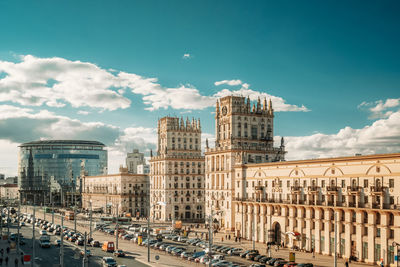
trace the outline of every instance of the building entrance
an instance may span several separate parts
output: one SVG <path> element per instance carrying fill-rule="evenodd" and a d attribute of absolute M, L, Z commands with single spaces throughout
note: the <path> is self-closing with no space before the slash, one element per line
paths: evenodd
<path fill-rule="evenodd" d="M 279 223 L 276 223 L 274 227 L 273 243 L 274 241 L 276 245 L 281 244 L 281 228 Z"/>

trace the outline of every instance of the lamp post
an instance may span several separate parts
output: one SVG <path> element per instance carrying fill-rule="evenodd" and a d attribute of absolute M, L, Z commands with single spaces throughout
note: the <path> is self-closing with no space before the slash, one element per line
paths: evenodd
<path fill-rule="evenodd" d="M 167 204 L 164 202 L 158 201 L 160 202 L 156 202 L 158 203 L 151 205 L 153 206 L 150 206 L 148 217 L 147 228 L 147 239 L 148 243 L 147 241 L 148 253 L 148 262 L 150 262 L 150 243 L 149 245 L 150 239 L 150 212 L 153 207 L 154 209 L 154 206 L 159 205 L 164 206 Z M 150 205 L 150 202 L 149 203 Z"/>
<path fill-rule="evenodd" d="M 395 245 L 397 249 L 397 267 L 399 267 L 399 263 L 400 259 L 399 260 L 400 253 L 400 249 L 399 251 L 400 244 L 394 241 L 392 244 L 393 248 Z"/>
<path fill-rule="evenodd" d="M 90 202 L 89 218 L 90 222 L 89 237 L 90 240 L 92 237 L 92 201 L 91 198 L 89 202 Z"/>

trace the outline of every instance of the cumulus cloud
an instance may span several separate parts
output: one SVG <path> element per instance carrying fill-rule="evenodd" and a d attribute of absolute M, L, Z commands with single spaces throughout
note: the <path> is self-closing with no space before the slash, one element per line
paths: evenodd
<path fill-rule="evenodd" d="M 76 113 L 82 115 L 86 115 L 90 114 L 90 112 L 81 110 Z"/>
<path fill-rule="evenodd" d="M 299 106 L 291 104 L 287 104 L 285 100 L 281 97 L 271 95 L 267 93 L 255 91 L 246 87 L 242 87 L 241 89 L 235 90 L 224 89 L 215 94 L 214 97 L 218 98 L 231 95 L 235 95 L 249 97 L 251 101 L 256 101 L 258 98 L 263 99 L 272 100 L 274 111 L 284 111 L 301 112 L 305 112 L 310 111 L 308 108 L 303 105 Z"/>
<path fill-rule="evenodd" d="M 188 53 L 186 53 L 181 57 L 184 59 L 188 59 L 192 58 L 192 55 Z"/>
<path fill-rule="evenodd" d="M 227 80 L 217 81 L 214 83 L 216 87 L 217 86 L 225 84 L 231 86 L 241 85 L 242 83 L 242 81 L 238 79 L 236 80 Z"/>
<path fill-rule="evenodd" d="M 362 102 L 358 107 L 358 108 L 363 109 L 367 109 L 371 114 L 369 118 L 372 119 L 383 118 L 387 118 L 396 111 L 397 111 L 400 105 L 400 98 L 396 98 L 398 99 L 386 99 L 386 101 L 380 100 L 373 102 Z"/>
<path fill-rule="evenodd" d="M 392 153 L 400 151 L 400 112 L 395 112 L 387 118 L 378 120 L 360 129 L 354 129 L 350 127 L 346 127 L 342 129 L 335 134 L 327 135 L 329 134 L 317 133 L 309 136 L 291 137 L 284 137 L 287 143 L 286 148 L 288 152 L 287 157 L 288 160 L 319 158 L 345 156 L 350 156 L 358 153 L 363 154 Z"/>
<path fill-rule="evenodd" d="M 68 103 L 75 107 L 79 107 L 86 106 L 108 110 L 114 110 L 120 108 L 128 108 L 131 101 L 112 88 L 120 88 L 122 82 L 116 76 L 92 63 L 77 61 L 71 61 L 61 58 L 56 57 L 50 58 L 39 58 L 29 55 L 21 56 L 21 62 L 16 63 L 5 61 L 0 61 L 0 73 L 5 73 L 4 78 L 0 79 L 0 102 L 9 101 L 21 104 L 21 105 L 36 106 L 46 105 L 50 107 L 63 107 Z"/>

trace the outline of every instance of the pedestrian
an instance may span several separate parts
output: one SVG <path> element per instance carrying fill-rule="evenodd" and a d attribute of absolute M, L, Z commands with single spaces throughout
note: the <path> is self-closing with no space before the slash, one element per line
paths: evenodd
<path fill-rule="evenodd" d="M 7 250 L 7 255 L 9 253 L 10 249 L 10 247 L 7 247 L 6 252 Z"/>
<path fill-rule="evenodd" d="M 18 258 L 15 258 L 14 264 L 15 262 L 15 267 L 19 266 L 18 265 Z"/>
<path fill-rule="evenodd" d="M 228 237 L 230 241 L 231 239 L 231 235 L 229 233 Z"/>
<path fill-rule="evenodd" d="M 8 259 L 9 261 L 8 256 L 6 256 L 5 261 L 5 262 L 8 267 Z"/>
<path fill-rule="evenodd" d="M 347 260 L 345 263 L 345 267 L 349 267 L 349 264 Z"/>

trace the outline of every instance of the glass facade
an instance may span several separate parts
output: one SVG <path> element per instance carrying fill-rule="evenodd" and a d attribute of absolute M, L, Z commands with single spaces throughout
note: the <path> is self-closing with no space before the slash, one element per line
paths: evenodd
<path fill-rule="evenodd" d="M 27 143 L 20 145 L 18 172 L 19 170 L 18 182 L 21 192 L 21 200 L 25 202 L 35 201 L 36 197 L 42 203 L 51 202 L 51 200 L 46 201 L 46 195 L 49 195 L 54 186 L 57 188 L 62 188 L 66 191 L 70 191 L 75 190 L 77 183 L 77 179 L 83 171 L 87 175 L 93 176 L 107 174 L 107 150 L 104 149 L 105 145 L 99 142 L 93 141 L 67 140 L 48 140 L 46 141 L 38 141 Z"/>

